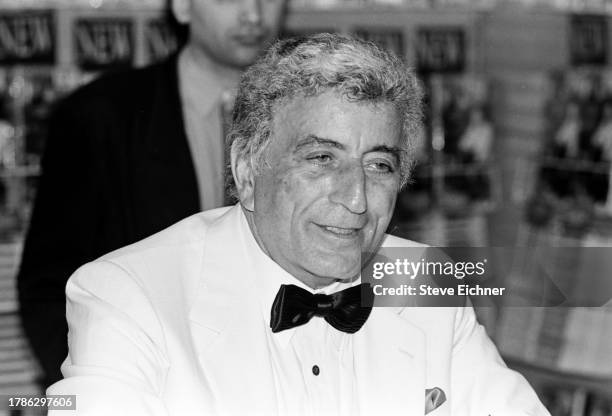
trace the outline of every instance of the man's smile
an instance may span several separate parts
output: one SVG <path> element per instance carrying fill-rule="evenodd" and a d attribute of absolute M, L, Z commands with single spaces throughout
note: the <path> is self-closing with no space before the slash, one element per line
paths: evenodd
<path fill-rule="evenodd" d="M 341 239 L 346 240 L 353 240 L 358 238 L 362 229 L 363 228 L 345 227 L 339 227 L 330 225 L 314 224 L 325 233 L 330 236 Z"/>

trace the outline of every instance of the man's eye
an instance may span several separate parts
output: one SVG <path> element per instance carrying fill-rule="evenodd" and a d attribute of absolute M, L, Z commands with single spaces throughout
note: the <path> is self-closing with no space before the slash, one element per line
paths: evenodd
<path fill-rule="evenodd" d="M 395 170 L 392 164 L 389 163 L 384 161 L 374 161 L 376 162 L 371 162 L 368 166 L 373 170 L 378 173 L 391 173 Z"/>
<path fill-rule="evenodd" d="M 321 165 L 329 164 L 333 159 L 331 155 L 327 154 L 314 154 L 307 157 L 308 160 Z"/>

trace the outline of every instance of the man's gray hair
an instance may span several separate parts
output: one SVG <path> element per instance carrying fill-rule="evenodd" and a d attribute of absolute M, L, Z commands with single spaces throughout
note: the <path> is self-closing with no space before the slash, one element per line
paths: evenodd
<path fill-rule="evenodd" d="M 422 129 L 422 90 L 416 77 L 400 58 L 370 42 L 343 35 L 323 33 L 301 38 L 295 38 L 277 42 L 252 66 L 242 76 L 235 104 L 229 141 L 235 147 L 239 157 L 247 160 L 255 174 L 260 171 L 264 152 L 270 138 L 274 111 L 290 98 L 314 96 L 333 90 L 348 100 L 393 104 L 403 118 L 403 141 L 401 147 L 400 164 L 401 186 L 407 183 L 414 158 L 413 154 Z"/>

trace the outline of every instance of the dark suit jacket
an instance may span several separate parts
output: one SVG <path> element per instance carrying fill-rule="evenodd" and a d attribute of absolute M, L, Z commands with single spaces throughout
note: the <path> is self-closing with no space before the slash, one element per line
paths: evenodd
<path fill-rule="evenodd" d="M 47 385 L 61 378 L 59 367 L 67 353 L 64 287 L 68 278 L 79 266 L 117 248 L 137 241 L 199 211 L 199 198 L 195 172 L 183 123 L 177 76 L 177 58 L 173 58 L 160 64 L 104 77 L 78 90 L 60 103 L 50 120 L 48 141 L 42 163 L 42 174 L 18 277 L 18 287 L 23 325 L 32 347 L 45 372 L 43 383 Z"/>

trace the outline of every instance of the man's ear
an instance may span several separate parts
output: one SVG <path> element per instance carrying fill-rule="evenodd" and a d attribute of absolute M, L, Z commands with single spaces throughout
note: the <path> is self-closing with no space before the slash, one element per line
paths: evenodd
<path fill-rule="evenodd" d="M 179 23 L 184 24 L 188 24 L 190 20 L 191 10 L 191 0 L 171 0 L 171 6 L 172 12 L 175 18 Z"/>
<path fill-rule="evenodd" d="M 242 155 L 240 155 L 237 149 L 236 141 L 233 141 L 231 149 L 231 164 L 232 172 L 238 195 L 241 205 L 246 209 L 250 211 L 254 211 L 254 202 L 255 176 L 252 167 L 247 158 Z"/>

